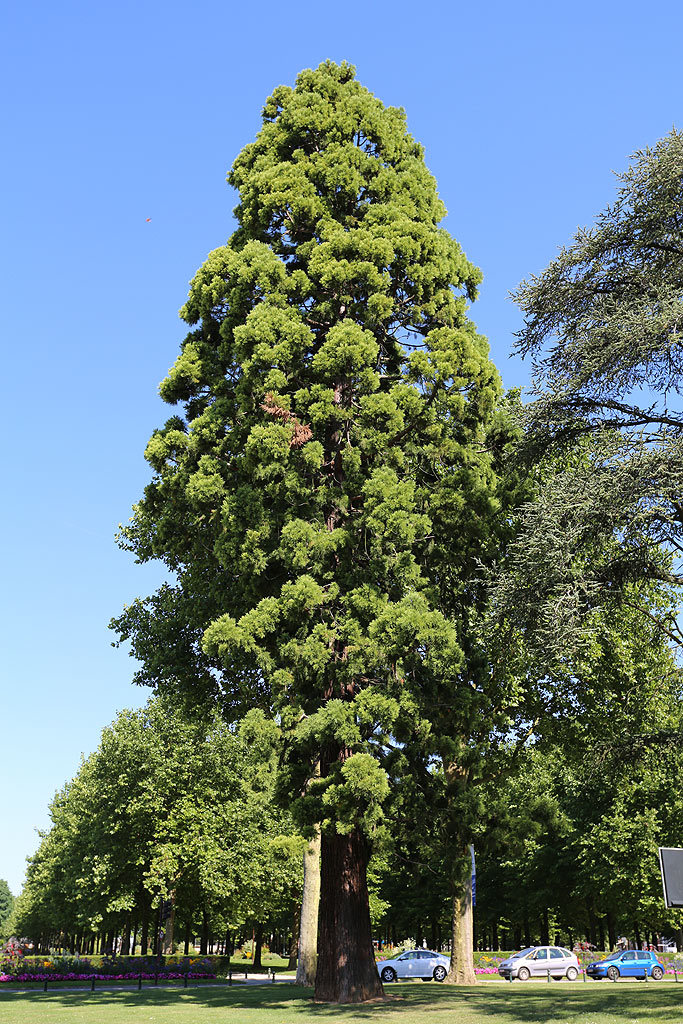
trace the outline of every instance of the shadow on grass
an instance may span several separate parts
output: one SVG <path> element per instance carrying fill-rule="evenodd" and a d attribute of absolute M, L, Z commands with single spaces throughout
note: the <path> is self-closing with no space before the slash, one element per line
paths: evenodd
<path fill-rule="evenodd" d="M 386 986 L 387 1000 L 378 1003 L 342 1005 L 313 1003 L 312 990 L 289 985 L 227 988 L 151 989 L 132 991 L 61 992 L 56 989 L 46 992 L 0 993 L 0 1007 L 6 1008 L 19 1001 L 59 1008 L 95 1006 L 103 1009 L 102 1018 L 106 1020 L 106 1007 L 119 1012 L 144 1006 L 158 1008 L 184 1006 L 188 1009 L 269 1010 L 282 1014 L 282 1020 L 304 1016 L 308 1019 L 370 1021 L 374 1018 L 424 1017 L 425 1021 L 439 1017 L 457 1024 L 461 1016 L 469 1021 L 494 1017 L 499 1024 L 536 1024 L 540 1021 L 573 1024 L 606 1020 L 637 1020 L 643 1024 L 669 1024 L 683 1017 L 683 988 L 672 983 L 637 985 L 628 982 L 615 985 L 593 983 L 589 985 L 534 986 L 486 985 L 458 988 L 441 985 L 394 984 Z"/>

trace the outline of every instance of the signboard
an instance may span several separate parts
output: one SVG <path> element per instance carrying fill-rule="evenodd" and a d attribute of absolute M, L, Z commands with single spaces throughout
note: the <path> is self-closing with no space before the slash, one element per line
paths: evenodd
<path fill-rule="evenodd" d="M 471 881 L 472 901 L 472 905 L 476 906 L 476 868 L 474 846 L 470 843 L 471 865 Z"/>
<path fill-rule="evenodd" d="M 667 907 L 674 907 L 683 908 L 683 849 L 677 848 L 659 848 L 659 856 L 665 903 Z"/>

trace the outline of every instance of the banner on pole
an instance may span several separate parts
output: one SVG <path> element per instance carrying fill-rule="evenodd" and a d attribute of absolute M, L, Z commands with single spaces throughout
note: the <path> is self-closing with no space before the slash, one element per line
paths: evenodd
<path fill-rule="evenodd" d="M 476 868 L 474 846 L 470 843 L 471 865 L 471 881 L 472 901 L 472 905 L 476 906 Z"/>

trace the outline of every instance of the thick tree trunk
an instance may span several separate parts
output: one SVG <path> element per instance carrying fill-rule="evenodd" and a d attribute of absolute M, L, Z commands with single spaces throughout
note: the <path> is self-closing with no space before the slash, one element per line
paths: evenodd
<path fill-rule="evenodd" d="M 356 1003 L 383 997 L 383 989 L 376 966 L 373 948 L 366 875 L 368 855 L 366 840 L 355 830 L 347 835 L 331 834 L 322 836 L 321 849 L 321 884 L 319 950 L 315 990 L 315 1001 L 341 1003 Z"/>
<path fill-rule="evenodd" d="M 321 876 L 320 865 L 321 837 L 319 827 L 314 837 L 305 849 L 303 857 L 303 888 L 298 947 L 298 963 L 296 977 L 297 984 L 309 987 L 315 986 L 317 958 L 318 918 L 319 911 Z"/>
<path fill-rule="evenodd" d="M 452 911 L 452 926 L 451 959 L 449 971 L 445 981 L 449 984 L 469 985 L 476 984 L 473 960 L 473 918 L 472 895 L 469 852 L 467 850 L 467 872 L 464 880 L 453 898 Z"/>

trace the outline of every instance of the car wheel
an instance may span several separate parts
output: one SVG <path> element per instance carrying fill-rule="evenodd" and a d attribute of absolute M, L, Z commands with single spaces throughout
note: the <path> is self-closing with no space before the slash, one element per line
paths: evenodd
<path fill-rule="evenodd" d="M 447 975 L 446 969 L 441 965 L 439 965 L 434 968 L 433 976 L 434 980 L 439 982 L 443 982 Z"/>
<path fill-rule="evenodd" d="M 610 966 L 607 971 L 607 977 L 612 981 L 616 981 L 620 975 L 619 971 L 616 967 Z"/>
<path fill-rule="evenodd" d="M 528 968 L 524 967 L 520 967 L 518 971 L 518 975 L 517 976 L 520 981 L 527 981 L 530 976 L 530 972 Z"/>
<path fill-rule="evenodd" d="M 383 982 L 389 983 L 395 981 L 397 977 L 396 971 L 390 967 L 384 967 L 381 972 L 381 978 Z"/>
<path fill-rule="evenodd" d="M 655 966 L 652 968 L 651 975 L 652 979 L 658 981 L 662 979 L 664 975 L 663 969 L 659 966 Z"/>
<path fill-rule="evenodd" d="M 566 976 L 569 981 L 575 981 L 578 975 L 578 970 L 574 967 L 569 967 L 566 972 Z"/>

